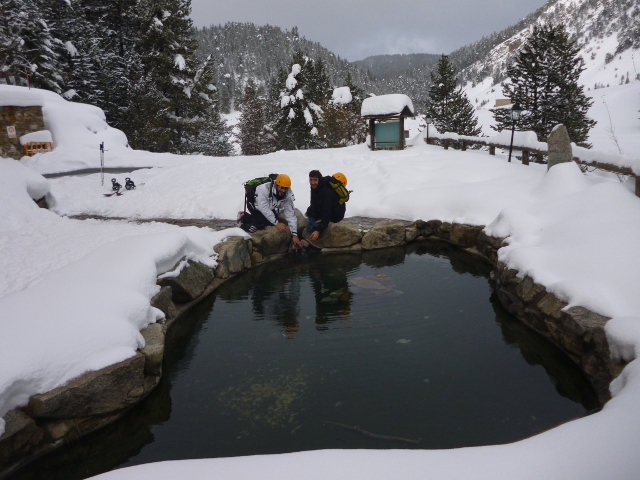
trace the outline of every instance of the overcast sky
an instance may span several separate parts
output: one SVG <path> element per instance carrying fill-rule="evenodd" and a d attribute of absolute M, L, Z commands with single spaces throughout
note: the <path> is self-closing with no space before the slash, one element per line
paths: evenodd
<path fill-rule="evenodd" d="M 351 61 L 360 60 L 371 55 L 401 53 L 448 53 L 494 32 L 506 28 L 544 4 L 546 0 L 485 0 L 481 2 L 473 0 L 396 0 L 392 1 L 370 0 L 192 0 L 192 16 L 195 26 L 200 27 L 221 24 L 231 21 L 240 22 L 251 22 L 259 26 L 268 24 L 286 29 L 297 26 L 300 35 L 317 42 L 342 57 Z"/>

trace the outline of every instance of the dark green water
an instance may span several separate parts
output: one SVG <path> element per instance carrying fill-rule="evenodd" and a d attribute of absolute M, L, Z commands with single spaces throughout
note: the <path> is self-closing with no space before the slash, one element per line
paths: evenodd
<path fill-rule="evenodd" d="M 521 439 L 581 416 L 598 404 L 582 373 L 557 349 L 508 315 L 493 296 L 488 280 L 489 267 L 470 256 L 436 243 L 354 255 L 313 256 L 303 259 L 290 258 L 231 280 L 170 333 L 162 385 L 121 421 L 33 464 L 14 478 L 84 478 L 113 468 L 163 460 L 276 453 L 328 448 L 446 448 L 503 443 Z"/>

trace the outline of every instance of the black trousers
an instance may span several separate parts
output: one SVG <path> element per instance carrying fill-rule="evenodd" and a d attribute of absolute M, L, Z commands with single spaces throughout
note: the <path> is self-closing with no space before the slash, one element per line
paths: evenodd
<path fill-rule="evenodd" d="M 258 230 L 260 230 L 272 225 L 274 225 L 257 209 L 252 207 L 251 205 L 247 205 L 247 210 L 241 218 L 241 223 L 245 225 L 254 226 Z"/>

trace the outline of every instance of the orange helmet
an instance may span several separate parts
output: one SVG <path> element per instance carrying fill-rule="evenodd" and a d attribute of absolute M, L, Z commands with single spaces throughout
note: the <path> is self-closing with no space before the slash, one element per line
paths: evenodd
<path fill-rule="evenodd" d="M 339 172 L 338 172 L 333 175 L 333 178 L 337 180 L 345 186 L 347 185 L 347 179 L 346 177 L 343 173 Z"/>
<path fill-rule="evenodd" d="M 275 180 L 275 184 L 284 188 L 290 188 L 291 186 L 291 180 L 289 176 L 285 174 L 278 174 L 278 175 Z"/>

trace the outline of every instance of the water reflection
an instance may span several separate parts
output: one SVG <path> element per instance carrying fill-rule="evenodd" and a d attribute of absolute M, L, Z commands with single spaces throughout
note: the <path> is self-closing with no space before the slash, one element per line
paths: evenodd
<path fill-rule="evenodd" d="M 334 424 L 359 425 L 364 430 L 426 440 L 418 448 L 443 448 L 512 441 L 597 408 L 596 398 L 581 372 L 557 348 L 510 316 L 492 294 L 486 282 L 468 277 L 488 278 L 490 265 L 446 244 L 426 243 L 357 254 L 316 255 L 302 260 L 291 256 L 233 279 L 173 327 L 167 339 L 164 379 L 156 390 L 118 422 L 36 462 L 13 479 L 81 479 L 120 466 L 171 459 L 259 454 L 325 448 L 391 448 L 388 444 L 363 440 Z M 584 411 L 572 405 L 559 416 L 546 393 L 532 399 L 528 376 L 536 376 L 536 365 L 539 378 L 547 376 L 538 385 L 584 406 Z M 523 403 L 512 412 L 502 412 L 501 401 L 513 394 L 501 382 L 506 374 L 523 395 Z M 485 378 L 476 372 L 486 367 L 476 365 L 487 359 L 490 371 Z M 536 421 L 522 412 L 542 411 Z M 463 356 L 471 359 L 471 363 L 454 365 Z M 467 341 L 461 352 L 452 348 Z M 496 352 L 507 344 L 507 354 Z M 400 410 L 408 419 L 394 416 Z M 322 420 L 334 421 L 330 429 Z"/>

